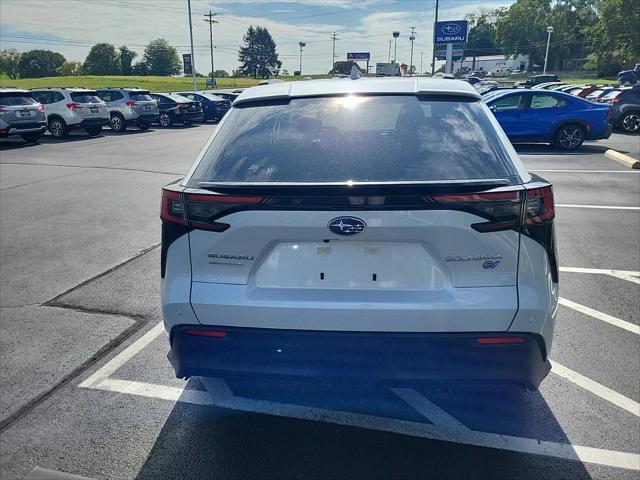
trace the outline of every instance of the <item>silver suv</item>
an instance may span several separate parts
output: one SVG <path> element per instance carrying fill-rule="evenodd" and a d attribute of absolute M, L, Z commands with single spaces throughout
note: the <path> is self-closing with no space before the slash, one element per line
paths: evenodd
<path fill-rule="evenodd" d="M 20 135 L 27 143 L 35 143 L 45 131 L 47 124 L 43 106 L 37 102 L 29 91 L 12 88 L 0 88 L 0 137 L 7 137 L 15 135 Z"/>
<path fill-rule="evenodd" d="M 110 116 L 110 125 L 111 129 L 117 132 L 124 132 L 128 125 L 135 125 L 141 130 L 147 130 L 152 122 L 156 121 L 159 113 L 156 101 L 152 99 L 148 90 L 131 87 L 110 87 L 98 90 L 98 96 L 107 103 Z"/>
<path fill-rule="evenodd" d="M 109 119 L 106 105 L 97 96 L 95 91 L 80 87 L 58 88 L 48 88 L 32 89 L 31 93 L 44 107 L 50 133 L 56 138 L 63 138 L 71 131 L 77 129 L 84 129 L 89 135 L 94 136 L 100 133 L 103 126 L 107 124 Z"/>

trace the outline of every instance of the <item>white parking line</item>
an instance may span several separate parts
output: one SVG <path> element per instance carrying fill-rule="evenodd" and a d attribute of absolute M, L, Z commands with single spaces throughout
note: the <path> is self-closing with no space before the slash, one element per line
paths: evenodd
<path fill-rule="evenodd" d="M 640 210 L 640 207 L 632 206 L 615 206 L 593 205 L 569 204 L 556 204 L 555 207 L 574 208 L 599 209 L 625 210 L 634 210 L 632 211 Z"/>
<path fill-rule="evenodd" d="M 597 274 L 607 275 L 622 279 L 633 283 L 640 284 L 640 279 L 634 277 L 640 277 L 640 271 L 619 270 L 601 269 L 590 268 L 570 267 L 560 267 L 560 272 L 574 273 Z"/>
<path fill-rule="evenodd" d="M 563 169 L 532 169 L 531 172 L 539 172 L 562 173 L 612 173 L 619 174 L 621 173 L 626 174 L 630 173 L 634 174 L 640 173 L 640 170 L 631 170 L 633 169 L 626 170 L 595 170 Z"/>
<path fill-rule="evenodd" d="M 467 434 L 470 429 L 412 388 L 391 388 L 392 391 L 419 413 L 436 425 L 444 427 L 451 431 L 455 431 L 461 434 Z"/>
<path fill-rule="evenodd" d="M 623 409 L 639 417 L 640 417 L 640 403 L 639 403 L 592 380 L 550 359 L 552 367 L 551 372 L 565 379 Z"/>
<path fill-rule="evenodd" d="M 579 312 L 615 326 L 633 333 L 640 335 L 640 325 L 636 325 L 591 308 L 559 296 L 558 303 Z"/>

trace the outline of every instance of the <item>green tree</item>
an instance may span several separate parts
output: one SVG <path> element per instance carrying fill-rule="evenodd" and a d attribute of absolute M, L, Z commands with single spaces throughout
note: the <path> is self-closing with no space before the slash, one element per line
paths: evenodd
<path fill-rule="evenodd" d="M 213 73 L 214 78 L 226 78 L 230 76 L 229 73 L 224 70 L 222 70 L 218 69 L 220 70 L 216 70 Z"/>
<path fill-rule="evenodd" d="M 279 60 L 275 42 L 266 28 L 258 26 L 254 27 L 250 26 L 243 38 L 244 45 L 240 47 L 239 56 L 239 60 L 241 64 L 239 68 L 241 75 L 264 78 L 278 75 L 282 62 Z"/>
<path fill-rule="evenodd" d="M 632 67 L 634 63 L 640 61 L 640 34 L 639 30 L 640 20 L 640 2 L 636 0 L 596 0 L 596 20 L 586 28 L 590 48 L 594 58 L 588 63 L 587 67 L 596 69 L 599 75 L 609 76 L 614 75 L 621 70 Z"/>
<path fill-rule="evenodd" d="M 83 66 L 82 62 L 74 61 L 65 61 L 60 68 L 59 72 L 61 76 L 80 76 L 83 72 Z"/>
<path fill-rule="evenodd" d="M 532 70 L 534 65 L 542 65 L 544 58 L 547 35 L 548 17 L 551 10 L 550 0 L 517 0 L 514 4 L 499 13 L 496 23 L 496 40 L 506 55 L 516 55 L 521 54 L 528 55 L 529 59 L 528 70 Z"/>
<path fill-rule="evenodd" d="M 333 68 L 327 73 L 332 74 L 337 74 L 350 75 L 354 65 L 356 66 L 359 72 L 365 72 L 358 65 L 356 62 L 350 61 L 335 61 Z"/>
<path fill-rule="evenodd" d="M 476 57 L 487 55 L 496 55 L 502 53 L 502 49 L 496 44 L 496 22 L 500 11 L 480 11 L 480 13 L 474 14 L 470 14 L 465 17 L 469 23 L 469 30 L 467 43 L 465 47 L 465 55 L 473 57 L 472 71 L 476 69 L 475 63 Z"/>
<path fill-rule="evenodd" d="M 127 46 L 123 45 L 118 48 L 118 58 L 120 70 L 120 75 L 133 75 L 133 70 L 132 63 L 134 59 L 137 55 L 137 53 L 131 50 Z"/>
<path fill-rule="evenodd" d="M 89 75 L 116 75 L 120 73 L 118 57 L 115 47 L 111 44 L 107 43 L 99 43 L 92 47 L 84 62 L 83 67 L 84 72 Z"/>
<path fill-rule="evenodd" d="M 36 49 L 23 53 L 20 58 L 18 66 L 19 74 L 21 78 L 39 78 L 59 75 L 59 69 L 66 60 L 64 56 L 59 53 L 48 50 L 40 50 Z"/>
<path fill-rule="evenodd" d="M 21 55 L 16 49 L 8 49 L 0 51 L 0 72 L 4 72 L 11 79 L 16 79 L 19 74 L 19 63 Z"/>
<path fill-rule="evenodd" d="M 146 47 L 141 61 L 146 75 L 157 75 L 166 76 L 178 74 L 181 70 L 181 62 L 176 49 L 169 44 L 167 40 L 161 38 L 151 41 Z"/>

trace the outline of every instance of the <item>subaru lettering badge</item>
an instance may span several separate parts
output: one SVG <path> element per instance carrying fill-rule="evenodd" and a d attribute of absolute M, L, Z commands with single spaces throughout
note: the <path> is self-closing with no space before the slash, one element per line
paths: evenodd
<path fill-rule="evenodd" d="M 457 24 L 452 24 L 447 24 L 442 27 L 441 30 L 445 35 L 449 35 L 450 36 L 458 34 L 461 30 L 461 27 Z"/>
<path fill-rule="evenodd" d="M 328 224 L 328 228 L 334 233 L 340 235 L 356 235 L 361 233 L 366 227 L 366 223 L 362 220 L 358 218 L 354 217 L 338 217 L 331 220 Z"/>

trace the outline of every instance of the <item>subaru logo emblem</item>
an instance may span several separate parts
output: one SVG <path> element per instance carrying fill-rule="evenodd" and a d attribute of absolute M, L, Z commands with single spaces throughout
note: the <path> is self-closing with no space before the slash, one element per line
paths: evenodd
<path fill-rule="evenodd" d="M 334 233 L 340 235 L 356 235 L 361 233 L 366 227 L 366 223 L 362 220 L 358 218 L 354 217 L 338 217 L 331 220 L 328 224 L 328 228 Z"/>
<path fill-rule="evenodd" d="M 461 30 L 461 27 L 457 24 L 452 24 L 447 24 L 442 27 L 441 30 L 444 34 L 449 35 L 454 35 L 458 34 Z"/>

